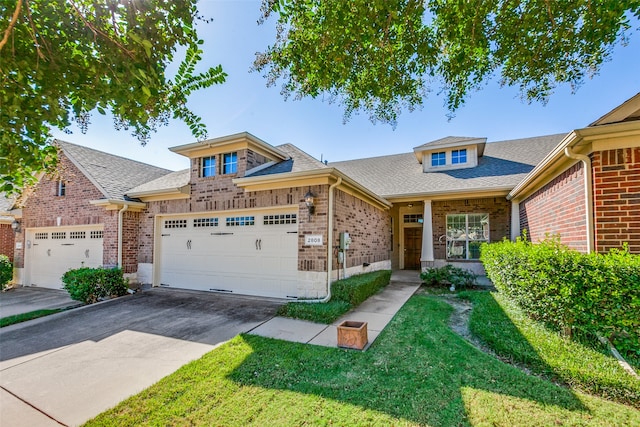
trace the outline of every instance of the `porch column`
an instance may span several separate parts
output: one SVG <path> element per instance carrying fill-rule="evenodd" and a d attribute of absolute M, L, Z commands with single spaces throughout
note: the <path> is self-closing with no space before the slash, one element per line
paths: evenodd
<path fill-rule="evenodd" d="M 521 233 L 520 226 L 520 207 L 518 202 L 511 200 L 511 240 L 514 241 L 519 237 Z"/>
<path fill-rule="evenodd" d="M 421 262 L 433 262 L 434 260 L 433 229 L 432 206 L 432 200 L 424 200 L 423 227 L 422 241 Z"/>

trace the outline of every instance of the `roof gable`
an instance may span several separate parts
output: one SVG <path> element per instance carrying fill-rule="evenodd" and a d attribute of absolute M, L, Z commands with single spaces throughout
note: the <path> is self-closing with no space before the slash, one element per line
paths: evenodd
<path fill-rule="evenodd" d="M 628 121 L 635 121 L 640 120 L 640 92 L 635 95 L 598 119 L 589 125 L 589 127 L 597 126 Z"/>
<path fill-rule="evenodd" d="M 111 154 L 63 141 L 57 140 L 55 142 L 66 156 L 96 187 L 107 199 L 126 200 L 126 194 L 128 190 L 143 183 L 153 180 L 172 172 L 169 170 Z"/>

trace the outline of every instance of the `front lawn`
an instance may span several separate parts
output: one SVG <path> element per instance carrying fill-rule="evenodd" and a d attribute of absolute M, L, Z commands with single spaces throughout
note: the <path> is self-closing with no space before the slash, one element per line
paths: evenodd
<path fill-rule="evenodd" d="M 527 374 L 480 351 L 451 331 L 447 323 L 453 308 L 446 303 L 433 296 L 416 295 L 408 301 L 367 352 L 361 352 L 294 343 L 248 335 L 239 336 L 179 370 L 148 389 L 92 420 L 87 425 L 214 425 L 235 426 L 350 425 L 410 426 L 419 425 L 442 426 L 477 425 L 514 426 L 569 425 L 640 425 L 640 410 L 558 386 L 548 381 Z"/>

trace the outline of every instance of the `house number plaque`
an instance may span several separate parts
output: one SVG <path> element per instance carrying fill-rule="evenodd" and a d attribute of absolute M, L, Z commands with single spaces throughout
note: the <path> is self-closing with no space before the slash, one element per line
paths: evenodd
<path fill-rule="evenodd" d="M 322 246 L 323 244 L 323 236 L 321 235 L 305 235 L 305 245 L 310 246 Z"/>

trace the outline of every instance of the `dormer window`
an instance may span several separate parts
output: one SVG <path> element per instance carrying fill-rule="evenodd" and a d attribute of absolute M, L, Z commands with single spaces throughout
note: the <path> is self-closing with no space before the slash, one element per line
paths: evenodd
<path fill-rule="evenodd" d="M 437 152 L 431 154 L 431 166 L 434 167 L 442 166 L 446 165 L 446 152 Z"/>
<path fill-rule="evenodd" d="M 459 150 L 453 150 L 452 153 L 452 164 L 463 164 L 467 163 L 467 149 L 461 149 Z"/>
<path fill-rule="evenodd" d="M 216 160 L 215 156 L 210 156 L 206 157 L 202 157 L 202 177 L 211 177 L 216 175 Z"/>
<path fill-rule="evenodd" d="M 231 174 L 237 172 L 237 152 L 233 152 L 231 153 L 227 153 L 223 155 L 223 174 Z"/>

